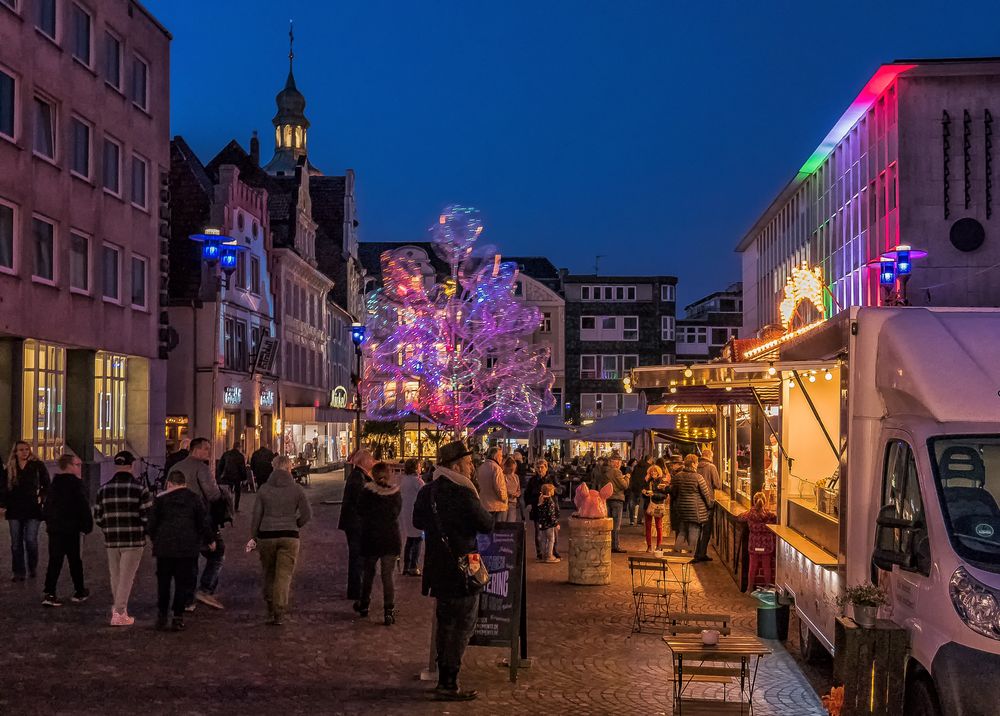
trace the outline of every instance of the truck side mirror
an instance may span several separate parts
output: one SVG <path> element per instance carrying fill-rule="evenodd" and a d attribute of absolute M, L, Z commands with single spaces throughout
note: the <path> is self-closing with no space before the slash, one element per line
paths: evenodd
<path fill-rule="evenodd" d="M 879 511 L 876 524 L 875 547 L 873 551 L 872 561 L 875 566 L 884 571 L 891 571 L 893 565 L 898 565 L 903 569 L 913 571 L 915 567 L 917 546 L 914 542 L 914 533 L 922 527 L 919 522 L 901 519 L 896 516 L 896 508 L 892 505 L 882 506 Z"/>

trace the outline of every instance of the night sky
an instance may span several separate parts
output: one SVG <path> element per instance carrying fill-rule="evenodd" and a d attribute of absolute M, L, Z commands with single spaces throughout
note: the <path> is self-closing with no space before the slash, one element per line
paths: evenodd
<path fill-rule="evenodd" d="M 310 160 L 327 175 L 356 170 L 361 240 L 420 240 L 442 206 L 456 201 L 483 210 L 487 240 L 509 255 L 546 255 L 558 266 L 590 274 L 600 253 L 600 272 L 679 275 L 681 305 L 740 278 L 736 242 L 810 154 L 881 62 L 902 58 L 1000 55 L 1000 3 L 971 0 L 951 4 L 910 0 L 824 3 L 535 0 L 420 2 L 389 1 L 144 0 L 146 5 L 172 33 L 172 134 L 182 134 L 206 162 L 233 137 L 246 147 L 253 129 L 260 130 L 263 161 L 272 155 L 274 98 L 287 77 L 288 19 L 295 19 L 295 77 L 307 100 Z"/>

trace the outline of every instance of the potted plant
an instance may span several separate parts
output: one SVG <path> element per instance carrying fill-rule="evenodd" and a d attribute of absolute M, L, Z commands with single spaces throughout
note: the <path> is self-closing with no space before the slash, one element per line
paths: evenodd
<path fill-rule="evenodd" d="M 858 584 L 847 588 L 845 594 L 837 599 L 838 606 L 843 606 L 848 603 L 852 604 L 854 621 L 860 626 L 866 628 L 874 628 L 876 621 L 878 607 L 888 604 L 886 592 L 880 587 L 870 584 Z"/>

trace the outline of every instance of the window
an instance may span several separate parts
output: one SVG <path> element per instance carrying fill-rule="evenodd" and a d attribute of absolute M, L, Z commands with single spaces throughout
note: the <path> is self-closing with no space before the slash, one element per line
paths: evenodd
<path fill-rule="evenodd" d="M 15 218 L 14 207 L 4 203 L 0 203 L 0 270 L 5 270 L 13 272 L 14 266 L 14 236 Z"/>
<path fill-rule="evenodd" d="M 581 301 L 596 301 L 613 302 L 636 301 L 636 286 L 581 286 Z"/>
<path fill-rule="evenodd" d="M 689 344 L 699 343 L 703 344 L 707 342 L 707 328 L 695 326 L 681 326 L 676 329 L 678 343 L 691 343 Z"/>
<path fill-rule="evenodd" d="M 134 104 L 144 110 L 148 109 L 148 64 L 137 55 L 133 55 L 132 62 L 132 79 L 130 97 Z"/>
<path fill-rule="evenodd" d="M 109 301 L 118 302 L 120 299 L 120 250 L 116 247 L 105 243 L 102 248 L 102 296 Z"/>
<path fill-rule="evenodd" d="M 0 134 L 12 140 L 15 140 L 15 121 L 16 113 L 15 108 L 16 96 L 15 82 L 14 77 L 0 69 Z"/>
<path fill-rule="evenodd" d="M 127 366 L 127 356 L 100 351 L 95 355 L 94 428 L 95 447 L 106 457 L 125 449 Z"/>
<path fill-rule="evenodd" d="M 250 289 L 255 294 L 260 295 L 261 289 L 260 259 L 256 256 L 252 256 L 250 262 L 251 275 L 250 278 Z"/>
<path fill-rule="evenodd" d="M 90 288 L 89 271 L 90 239 L 86 236 L 76 232 L 70 232 L 70 258 L 69 262 L 70 276 L 70 290 L 89 293 Z"/>
<path fill-rule="evenodd" d="M 82 8 L 74 3 L 71 7 L 71 21 L 72 35 L 71 39 L 73 56 L 87 66 L 91 66 L 91 16 Z"/>
<path fill-rule="evenodd" d="M 0 0 L 0 4 L 3 4 L 9 7 L 16 12 L 17 8 L 17 0 Z"/>
<path fill-rule="evenodd" d="M 619 378 L 618 364 L 619 366 L 618 356 L 612 355 L 605 355 L 601 357 L 601 378 L 605 380 L 614 380 Z"/>
<path fill-rule="evenodd" d="M 54 282 L 54 225 L 46 220 L 35 217 L 33 221 L 33 238 L 34 250 L 33 277 L 45 281 Z"/>
<path fill-rule="evenodd" d="M 245 372 L 248 368 L 248 355 L 247 326 L 246 322 L 242 321 L 235 321 L 235 368 Z"/>
<path fill-rule="evenodd" d="M 675 356 L 672 354 L 661 354 L 661 365 L 673 365 L 675 362 Z"/>
<path fill-rule="evenodd" d="M 132 308 L 141 309 L 147 309 L 147 260 L 139 256 L 132 256 L 131 261 L 131 304 Z"/>
<path fill-rule="evenodd" d="M 593 355 L 581 355 L 580 360 L 580 379 L 596 379 L 597 375 L 597 356 Z"/>
<path fill-rule="evenodd" d="M 926 530 L 915 459 L 912 449 L 907 443 L 901 440 L 890 440 L 886 447 L 882 489 L 883 493 L 882 508 L 891 506 L 894 518 L 919 524 L 918 530 L 914 531 L 901 529 L 881 530 L 876 531 L 877 538 L 882 537 L 876 545 L 876 552 L 887 551 L 907 555 L 913 554 L 912 544 L 923 542 L 926 549 Z M 930 562 L 928 554 L 926 559 L 920 559 L 925 555 L 919 555 L 917 569 L 929 575 Z M 885 536 L 891 536 L 890 543 L 885 542 Z M 918 542 L 912 543 L 915 538 Z"/>
<path fill-rule="evenodd" d="M 37 8 L 38 12 L 37 23 L 37 28 L 54 41 L 56 37 L 56 0 L 38 0 Z"/>
<path fill-rule="evenodd" d="M 104 70 L 106 82 L 116 89 L 121 90 L 122 84 L 122 45 L 121 40 L 110 32 L 106 32 L 104 39 Z"/>
<path fill-rule="evenodd" d="M 591 301 L 591 288 L 588 286 L 581 286 L 581 301 Z"/>
<path fill-rule="evenodd" d="M 104 189 L 116 196 L 121 196 L 121 146 L 118 142 L 106 136 L 103 143 L 102 162 L 103 167 L 102 176 L 103 185 Z"/>
<path fill-rule="evenodd" d="M 672 316 L 661 316 L 661 340 L 666 341 L 671 341 L 675 339 L 675 318 Z"/>
<path fill-rule="evenodd" d="M 542 320 L 540 328 L 540 333 L 552 333 L 552 324 L 551 313 L 547 312 L 543 312 L 542 316 Z"/>
<path fill-rule="evenodd" d="M 131 203 L 140 208 L 145 209 L 147 205 L 147 161 L 137 155 L 132 155 L 132 164 Z M 241 255 L 243 252 L 237 252 Z"/>
<path fill-rule="evenodd" d="M 591 331 L 595 330 L 595 316 L 581 316 L 580 325 L 581 331 Z"/>
<path fill-rule="evenodd" d="M 661 301 L 666 302 L 674 302 L 676 298 L 676 285 L 663 284 L 661 287 Z"/>
<path fill-rule="evenodd" d="M 522 297 L 524 294 L 523 282 L 519 281 L 515 282 L 513 294 L 516 297 Z"/>
<path fill-rule="evenodd" d="M 86 179 L 90 179 L 90 143 L 91 129 L 89 125 L 76 117 L 71 117 L 71 124 L 71 171 L 77 175 Z"/>
<path fill-rule="evenodd" d="M 246 251 L 237 251 L 237 265 L 234 273 L 235 283 L 237 288 L 245 290 L 248 288 L 248 283 L 246 255 Z"/>
<path fill-rule="evenodd" d="M 231 318 L 226 317 L 223 321 L 224 362 L 223 363 L 224 367 L 228 369 L 233 369 L 235 365 L 235 321 Z"/>
<path fill-rule="evenodd" d="M 581 316 L 581 339 L 588 341 L 638 341 L 638 317 L 634 316 Z"/>
<path fill-rule="evenodd" d="M 729 329 L 723 328 L 712 328 L 711 333 L 711 345 L 725 345 L 728 341 L 730 333 Z"/>
<path fill-rule="evenodd" d="M 638 355 L 621 355 L 622 363 L 622 371 L 623 375 L 634 368 L 638 367 L 639 361 Z"/>
<path fill-rule="evenodd" d="M 25 340 L 23 351 L 22 417 L 21 433 L 23 439 L 32 445 L 34 453 L 42 460 L 56 460 L 63 451 L 64 429 L 65 349 L 33 340 Z"/>
<path fill-rule="evenodd" d="M 639 333 L 638 330 L 638 317 L 634 316 L 626 316 L 621 320 L 623 321 L 622 340 L 629 341 L 637 341 Z"/>
<path fill-rule="evenodd" d="M 34 137 L 33 148 L 35 153 L 51 160 L 55 158 L 55 110 L 51 102 L 36 96 L 34 100 Z"/>

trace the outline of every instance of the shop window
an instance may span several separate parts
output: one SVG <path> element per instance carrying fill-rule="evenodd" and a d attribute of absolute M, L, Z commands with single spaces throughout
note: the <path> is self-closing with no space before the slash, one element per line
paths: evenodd
<path fill-rule="evenodd" d="M 61 347 L 30 340 L 24 342 L 23 357 L 22 437 L 31 444 L 36 455 L 43 460 L 54 460 L 63 452 L 64 438 L 65 350 Z"/>
<path fill-rule="evenodd" d="M 94 436 L 95 446 L 104 456 L 111 456 L 125 448 L 126 411 L 127 361 L 126 356 L 101 351 L 95 357 L 95 375 Z"/>

